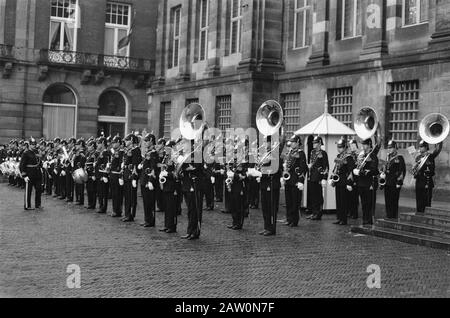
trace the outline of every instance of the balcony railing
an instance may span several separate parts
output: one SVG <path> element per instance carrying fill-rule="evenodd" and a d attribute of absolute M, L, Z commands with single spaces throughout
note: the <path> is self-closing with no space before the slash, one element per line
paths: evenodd
<path fill-rule="evenodd" d="M 0 58 L 12 58 L 12 47 L 11 45 L 1 44 L 0 45 Z"/>
<path fill-rule="evenodd" d="M 139 73 L 151 73 L 154 69 L 154 61 L 152 60 L 120 56 L 98 54 L 66 51 L 42 49 L 40 53 L 40 62 L 44 64 L 52 64 L 64 66 L 69 66 L 81 68 L 93 68 L 106 69 Z"/>

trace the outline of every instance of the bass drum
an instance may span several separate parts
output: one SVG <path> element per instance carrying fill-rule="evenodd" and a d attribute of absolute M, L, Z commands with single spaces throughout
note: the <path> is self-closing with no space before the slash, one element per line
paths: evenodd
<path fill-rule="evenodd" d="M 82 184 L 88 181 L 88 176 L 85 170 L 81 168 L 75 170 L 72 175 L 73 179 L 76 184 Z"/>

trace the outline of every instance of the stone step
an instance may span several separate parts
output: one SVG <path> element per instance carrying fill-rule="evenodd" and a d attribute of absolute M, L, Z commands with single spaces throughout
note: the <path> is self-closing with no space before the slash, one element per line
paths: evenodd
<path fill-rule="evenodd" d="M 437 208 L 426 208 L 425 213 L 423 214 L 430 216 L 434 216 L 442 218 L 443 217 L 450 218 L 450 211 L 448 210 Z"/>
<path fill-rule="evenodd" d="M 376 227 L 380 228 L 384 228 L 397 230 L 405 232 L 410 232 L 416 234 L 424 235 L 438 238 L 449 239 L 450 241 L 450 229 L 439 228 L 415 223 L 405 222 L 400 222 L 389 220 L 385 220 L 381 219 L 376 221 Z"/>
<path fill-rule="evenodd" d="M 354 233 L 369 235 L 398 241 L 410 244 L 419 245 L 439 249 L 450 251 L 450 240 L 443 239 L 403 231 L 385 228 L 380 228 L 376 226 L 372 227 L 359 226 L 351 227 L 351 231 Z"/>
<path fill-rule="evenodd" d="M 443 217 L 431 216 L 421 214 L 411 213 L 401 213 L 400 216 L 400 221 L 405 222 L 420 224 L 427 226 L 449 229 L 450 229 L 450 218 Z"/>

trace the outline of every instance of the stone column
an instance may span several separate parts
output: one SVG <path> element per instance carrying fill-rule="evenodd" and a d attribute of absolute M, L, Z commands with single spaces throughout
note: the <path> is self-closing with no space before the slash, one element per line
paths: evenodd
<path fill-rule="evenodd" d="M 436 0 L 436 4 L 434 9 L 435 11 L 435 31 L 430 38 L 432 38 L 429 44 L 431 48 L 436 49 L 446 49 L 450 48 L 450 2 L 447 0 Z"/>
<path fill-rule="evenodd" d="M 365 30 L 365 35 L 363 39 L 363 49 L 360 56 L 360 60 L 379 58 L 388 53 L 388 48 L 386 40 L 386 15 L 387 9 L 386 4 L 386 0 L 366 0 L 366 5 L 362 7 L 364 13 L 362 16 L 363 29 Z"/>
<path fill-rule="evenodd" d="M 261 13 L 261 7 L 264 0 L 260 1 L 256 0 L 242 0 L 242 15 L 241 26 L 242 30 L 241 47 L 241 54 L 242 58 L 239 63 L 238 70 L 242 72 L 252 71 L 256 69 L 257 61 L 257 36 L 261 29 L 258 19 Z"/>
<path fill-rule="evenodd" d="M 158 11 L 157 36 L 156 51 L 155 77 L 154 85 L 163 85 L 165 81 L 165 73 L 167 65 L 167 46 L 166 48 L 167 40 L 168 26 L 167 5 L 167 0 L 164 0 L 159 2 Z"/>
<path fill-rule="evenodd" d="M 221 24 L 222 16 L 224 13 L 222 7 L 222 0 L 209 1 L 209 18 L 208 41 L 208 56 L 207 67 L 204 73 L 209 77 L 220 76 L 220 62 L 221 34 L 223 33 Z"/>
<path fill-rule="evenodd" d="M 179 53 L 179 74 L 177 79 L 180 81 L 189 81 L 190 77 L 191 59 L 191 30 L 193 17 L 192 15 L 196 13 L 193 10 L 193 0 L 184 0 L 188 4 L 181 7 L 181 16 L 180 21 L 181 33 Z"/>
<path fill-rule="evenodd" d="M 329 63 L 328 43 L 329 39 L 329 12 L 330 7 L 329 0 L 313 0 L 313 24 L 312 47 L 312 53 L 307 64 L 309 66 L 321 66 L 328 65 Z"/>

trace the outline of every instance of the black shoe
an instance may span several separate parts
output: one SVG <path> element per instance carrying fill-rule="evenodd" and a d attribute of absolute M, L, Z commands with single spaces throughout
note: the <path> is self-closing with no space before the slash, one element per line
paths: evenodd
<path fill-rule="evenodd" d="M 169 234 L 175 233 L 178 231 L 171 229 L 169 229 L 165 232 Z"/>
<path fill-rule="evenodd" d="M 134 222 L 134 219 L 130 218 L 127 218 L 123 219 L 123 222 Z"/>
<path fill-rule="evenodd" d="M 166 228 L 162 228 L 158 230 L 161 232 L 166 232 L 169 230 Z"/>
<path fill-rule="evenodd" d="M 226 214 L 230 214 L 231 212 L 223 210 L 221 210 L 221 213 Z"/>
<path fill-rule="evenodd" d="M 237 226 L 236 226 L 232 228 L 234 229 L 232 230 L 241 230 L 244 228 Z"/>
<path fill-rule="evenodd" d="M 345 222 L 341 221 L 340 223 L 339 221 L 339 225 L 343 225 L 343 226 L 347 225 L 347 222 Z"/>
<path fill-rule="evenodd" d="M 340 225 L 341 221 L 337 220 L 339 221 L 333 222 L 333 224 L 338 225 Z"/>
<path fill-rule="evenodd" d="M 199 236 L 197 235 L 193 236 L 190 236 L 190 237 L 186 239 L 191 240 L 195 240 L 199 239 Z"/>
<path fill-rule="evenodd" d="M 24 208 L 25 211 L 32 211 L 36 209 L 33 208 Z"/>
<path fill-rule="evenodd" d="M 34 208 L 37 210 L 41 210 L 45 209 L 41 206 Z"/>
<path fill-rule="evenodd" d="M 230 225 L 226 227 L 229 229 L 233 229 L 234 227 L 234 225 Z"/>
<path fill-rule="evenodd" d="M 146 224 L 144 224 L 143 227 L 146 228 L 154 227 L 156 226 L 148 223 Z"/>
<path fill-rule="evenodd" d="M 87 209 L 90 210 L 95 210 L 95 207 L 91 206 L 88 206 Z"/>
<path fill-rule="evenodd" d="M 274 233 L 270 231 L 267 231 L 262 235 L 267 236 L 274 236 L 275 234 Z"/>
<path fill-rule="evenodd" d="M 259 235 L 263 235 L 268 231 L 264 230 L 258 233 Z"/>
<path fill-rule="evenodd" d="M 180 237 L 183 239 L 188 239 L 192 236 L 190 234 L 188 234 Z"/>
<path fill-rule="evenodd" d="M 321 219 L 321 217 L 317 216 L 315 216 L 311 218 L 311 220 L 316 221 L 320 221 Z"/>
<path fill-rule="evenodd" d="M 311 215 L 306 216 L 306 219 L 312 219 L 314 217 L 311 213 Z"/>
<path fill-rule="evenodd" d="M 113 213 L 111 216 L 111 217 L 116 218 L 121 217 L 121 215 L 119 214 Z"/>
<path fill-rule="evenodd" d="M 294 227 L 298 227 L 298 224 L 291 223 L 289 226 L 289 227 L 294 228 Z"/>

